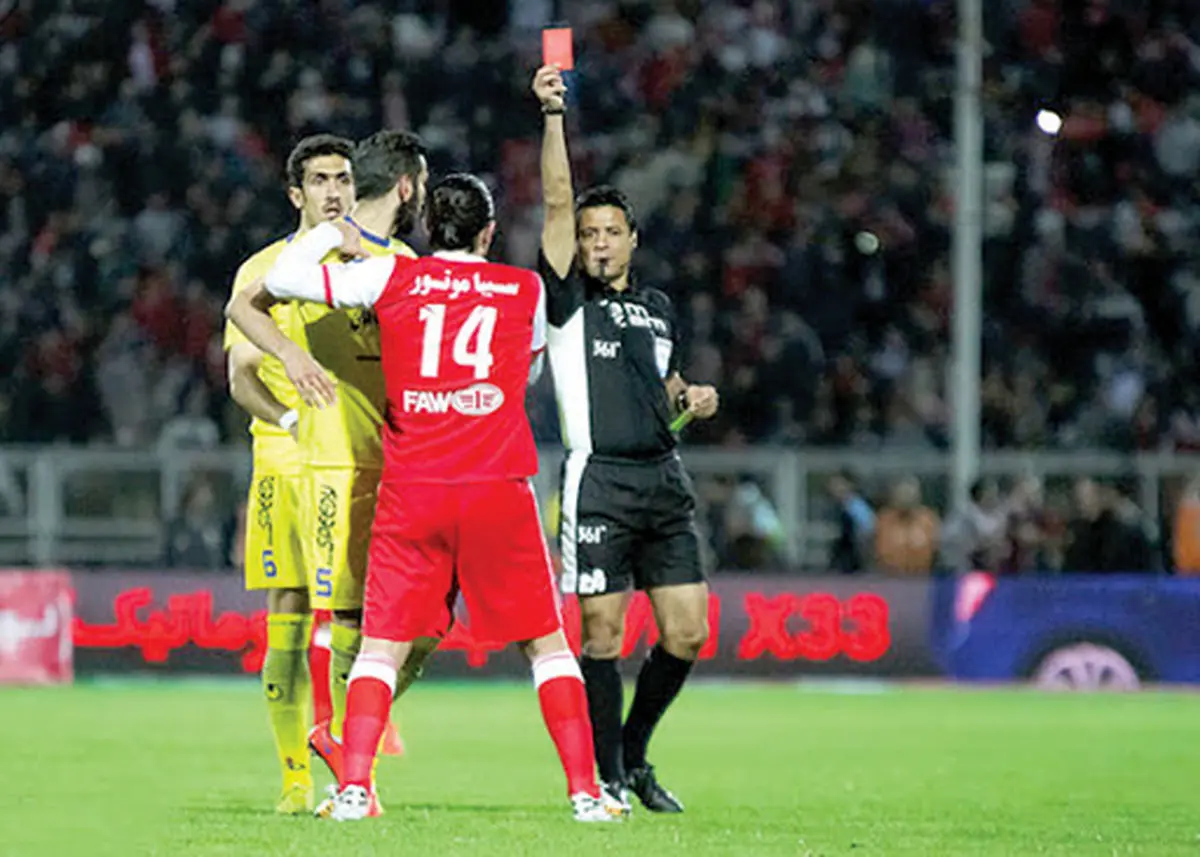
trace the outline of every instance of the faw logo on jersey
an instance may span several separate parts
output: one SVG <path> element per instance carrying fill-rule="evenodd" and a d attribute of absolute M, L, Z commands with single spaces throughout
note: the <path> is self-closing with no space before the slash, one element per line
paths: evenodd
<path fill-rule="evenodd" d="M 483 416 L 496 412 L 503 404 L 505 399 L 503 391 L 495 385 L 488 383 L 478 383 L 456 391 L 424 391 L 406 390 L 403 394 L 403 406 L 406 413 L 446 414 L 452 410 L 464 416 Z"/>

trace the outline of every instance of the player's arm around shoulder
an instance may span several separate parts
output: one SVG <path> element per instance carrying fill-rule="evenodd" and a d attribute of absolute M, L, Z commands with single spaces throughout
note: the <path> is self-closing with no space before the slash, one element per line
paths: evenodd
<path fill-rule="evenodd" d="M 537 71 L 532 87 L 542 106 L 544 128 L 541 158 L 541 176 L 543 189 L 544 219 L 541 247 L 543 256 L 554 274 L 561 278 L 567 277 L 573 264 L 575 252 L 575 234 L 574 201 L 569 159 L 565 139 L 565 87 L 560 70 L 554 66 L 544 66 Z"/>

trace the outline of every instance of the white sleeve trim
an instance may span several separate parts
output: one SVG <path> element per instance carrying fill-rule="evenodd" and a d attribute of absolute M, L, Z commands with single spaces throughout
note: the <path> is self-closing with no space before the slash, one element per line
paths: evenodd
<path fill-rule="evenodd" d="M 539 352 L 535 352 L 532 358 L 527 381 L 527 386 L 533 386 L 540 378 L 544 369 L 544 353 Z"/>
<path fill-rule="evenodd" d="M 539 292 L 533 320 L 533 326 L 531 342 L 531 349 L 532 359 L 527 384 L 532 387 L 539 379 L 544 369 L 544 352 L 547 342 L 546 288 L 541 277 L 535 274 L 535 278 Z"/>
<path fill-rule="evenodd" d="M 533 323 L 533 331 L 531 347 L 531 351 L 537 353 L 545 349 L 547 340 L 546 288 L 540 275 L 535 275 L 537 286 L 539 291 Z"/>

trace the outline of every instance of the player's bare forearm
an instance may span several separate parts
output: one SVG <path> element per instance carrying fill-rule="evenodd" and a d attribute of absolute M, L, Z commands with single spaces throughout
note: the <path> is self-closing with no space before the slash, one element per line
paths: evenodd
<path fill-rule="evenodd" d="M 263 352 L 250 343 L 237 343 L 229 351 L 228 374 L 231 398 L 251 416 L 274 425 L 278 424 L 288 408 L 278 400 L 258 375 L 258 370 L 262 360 Z"/>
<path fill-rule="evenodd" d="M 237 377 L 231 374 L 231 395 L 235 402 L 251 416 L 272 425 L 279 425 L 284 415 L 289 409 L 276 398 L 256 373 L 240 373 Z"/>
<path fill-rule="evenodd" d="M 545 111 L 552 111 L 544 114 L 544 127 L 541 157 L 541 171 L 544 211 L 542 249 L 547 260 L 558 275 L 564 277 L 568 274 L 574 258 L 575 246 L 574 196 L 565 133 L 565 115 L 560 112 L 564 109 L 563 96 L 565 89 L 559 72 L 553 67 L 544 67 L 538 71 L 533 88 Z"/>

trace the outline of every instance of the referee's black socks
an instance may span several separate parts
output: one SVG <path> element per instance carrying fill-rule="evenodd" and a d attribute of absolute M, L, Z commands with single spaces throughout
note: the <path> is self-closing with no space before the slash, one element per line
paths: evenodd
<path fill-rule="evenodd" d="M 623 759 L 626 770 L 632 771 L 645 765 L 647 748 L 651 735 L 667 709 L 679 693 L 693 665 L 693 661 L 678 658 L 666 651 L 660 644 L 653 648 L 639 672 L 634 699 L 623 730 Z"/>
<path fill-rule="evenodd" d="M 595 659 L 584 654 L 580 659 L 581 670 L 584 677 L 592 725 L 596 759 L 601 780 L 613 783 L 623 783 L 625 778 L 622 762 L 622 733 L 623 689 L 617 659 Z"/>

